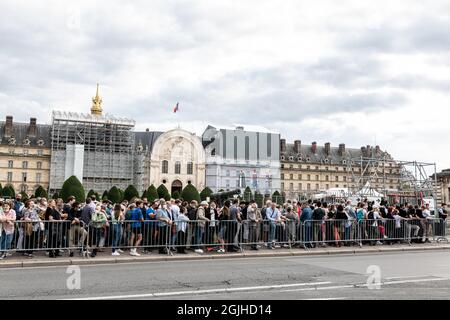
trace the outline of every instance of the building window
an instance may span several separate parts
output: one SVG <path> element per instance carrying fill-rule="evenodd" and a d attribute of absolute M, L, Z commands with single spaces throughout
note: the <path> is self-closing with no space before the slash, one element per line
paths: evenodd
<path fill-rule="evenodd" d="M 37 153 L 38 156 L 43 156 L 43 151 L 42 150 L 38 150 Z"/>
<path fill-rule="evenodd" d="M 234 140 L 234 159 L 237 160 L 238 156 L 237 157 L 238 149 L 237 138 L 235 135 Z"/>
<path fill-rule="evenodd" d="M 28 186 L 24 184 L 22 184 L 21 187 L 21 192 L 27 193 L 28 189 Z"/>
<path fill-rule="evenodd" d="M 307 185 L 307 190 L 310 191 L 311 189 L 311 185 L 309 182 Z"/>
<path fill-rule="evenodd" d="M 325 177 L 325 181 L 329 181 L 329 176 L 327 174 Z"/>
<path fill-rule="evenodd" d="M 316 190 L 319 190 L 319 184 L 316 184 Z"/>
<path fill-rule="evenodd" d="M 193 173 L 193 163 L 191 162 L 190 161 L 187 165 L 187 173 L 188 175 L 192 175 Z"/>
<path fill-rule="evenodd" d="M 337 175 L 335 178 L 335 181 L 339 181 L 339 177 Z"/>
<path fill-rule="evenodd" d="M 284 180 L 285 178 L 284 179 L 284 174 L 282 173 L 281 175 L 281 179 Z"/>
<path fill-rule="evenodd" d="M 317 166 L 314 168 L 317 170 L 319 170 L 319 167 Z"/>
<path fill-rule="evenodd" d="M 316 181 L 319 181 L 319 175 L 316 175 Z"/>
<path fill-rule="evenodd" d="M 290 183 L 290 190 L 293 190 L 293 183 Z"/>
<path fill-rule="evenodd" d="M 307 180 L 310 181 L 311 179 L 311 177 L 308 173 L 307 178 Z"/>
<path fill-rule="evenodd" d="M 13 162 L 14 161 L 10 160 L 8 162 L 8 168 L 13 168 Z"/>
<path fill-rule="evenodd" d="M 337 167 L 334 169 L 337 171 L 339 171 L 339 168 Z"/>
<path fill-rule="evenodd" d="M 294 175 L 292 174 L 290 174 L 290 179 L 293 180 L 294 179 Z"/>
<path fill-rule="evenodd" d="M 249 138 L 247 135 L 245 138 L 245 160 L 249 160 Z"/>
<path fill-rule="evenodd" d="M 344 176 L 343 179 L 344 182 L 348 181 L 347 180 L 347 176 Z"/>
<path fill-rule="evenodd" d="M 230 175 L 230 170 L 226 170 L 226 176 L 229 177 Z"/>
<path fill-rule="evenodd" d="M 12 172 L 8 172 L 7 175 L 7 182 L 12 182 L 13 178 L 13 173 Z"/>
<path fill-rule="evenodd" d="M 180 174 L 181 172 L 181 164 L 178 160 L 175 164 L 175 174 Z"/>
<path fill-rule="evenodd" d="M 298 183 L 300 184 L 298 186 L 300 187 L 298 187 L 301 192 L 302 188 L 302 183 Z"/>
<path fill-rule="evenodd" d="M 272 151 L 271 144 L 271 134 L 267 134 L 267 156 L 269 157 L 273 156 L 272 155 L 271 149 Z"/>
<path fill-rule="evenodd" d="M 168 162 L 169 161 L 166 160 L 162 161 L 162 172 L 163 174 L 167 174 L 168 172 Z"/>
<path fill-rule="evenodd" d="M 310 170 L 310 166 L 307 166 L 307 170 Z"/>
<path fill-rule="evenodd" d="M 228 178 L 226 181 L 226 188 L 229 188 L 230 186 L 230 181 Z"/>
<path fill-rule="evenodd" d="M 329 184 L 326 184 L 326 188 L 328 191 L 329 188 Z"/>
<path fill-rule="evenodd" d="M 37 169 L 42 169 L 42 162 L 37 162 Z"/>
<path fill-rule="evenodd" d="M 22 166 L 23 169 L 27 169 L 28 167 L 28 161 L 23 161 Z"/>
<path fill-rule="evenodd" d="M 299 174 L 299 180 L 302 180 L 302 174 Z"/>
<path fill-rule="evenodd" d="M 339 185 L 337 184 L 334 186 L 337 188 L 339 188 Z"/>
<path fill-rule="evenodd" d="M 215 148 L 211 151 L 211 156 L 215 156 L 216 151 Z"/>
<path fill-rule="evenodd" d="M 22 174 L 22 182 L 26 182 L 27 180 L 27 173 L 25 172 L 23 173 Z"/>
<path fill-rule="evenodd" d="M 41 183 L 41 175 L 42 177 L 41 173 L 37 173 L 36 176 L 36 183 L 39 184 Z"/>
<path fill-rule="evenodd" d="M 281 183 L 281 189 L 284 190 L 284 183 Z"/>

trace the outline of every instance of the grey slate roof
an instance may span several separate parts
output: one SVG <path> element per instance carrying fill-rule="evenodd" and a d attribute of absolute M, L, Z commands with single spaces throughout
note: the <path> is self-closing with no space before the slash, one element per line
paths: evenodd
<path fill-rule="evenodd" d="M 29 123 L 19 123 L 13 122 L 12 128 L 12 132 L 11 137 L 5 137 L 5 121 L 0 121 L 0 145 L 10 145 L 10 138 L 15 138 L 15 146 L 26 146 L 25 141 L 26 137 L 30 142 L 28 146 L 34 147 L 38 146 L 38 141 L 42 139 L 43 143 L 42 147 L 51 148 L 51 125 L 37 124 L 36 127 L 36 135 L 29 135 Z"/>
<path fill-rule="evenodd" d="M 156 140 L 163 132 L 159 132 L 155 131 L 155 132 L 146 131 L 144 132 L 134 132 L 135 138 L 135 149 L 141 143 L 145 151 L 147 149 L 148 152 L 151 153 L 153 147 Z"/>
<path fill-rule="evenodd" d="M 342 164 L 342 161 L 354 158 L 367 157 L 362 154 L 362 150 L 354 148 L 347 148 L 346 146 L 345 152 L 342 157 L 339 153 L 339 147 L 331 147 L 329 155 L 326 154 L 324 146 L 317 145 L 316 153 L 314 154 L 312 150 L 312 145 L 306 145 L 302 144 L 300 148 L 300 153 L 296 153 L 294 150 L 294 144 L 286 143 L 286 152 L 281 152 L 280 154 L 282 161 L 289 161 L 311 163 Z M 381 158 L 386 154 L 386 159 L 392 159 L 392 157 L 386 152 L 381 151 L 376 155 L 374 146 L 372 149 L 374 157 Z M 309 158 L 309 161 L 306 160 Z M 328 162 L 325 160 L 328 159 Z"/>

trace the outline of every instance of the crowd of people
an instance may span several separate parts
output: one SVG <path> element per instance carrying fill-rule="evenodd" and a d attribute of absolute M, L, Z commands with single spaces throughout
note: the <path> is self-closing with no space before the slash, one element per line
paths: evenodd
<path fill-rule="evenodd" d="M 311 200 L 301 203 L 294 200 L 281 205 L 269 200 L 260 209 L 255 201 L 246 202 L 235 199 L 226 200 L 220 207 L 214 202 L 155 199 L 151 202 L 144 198 L 114 204 L 107 200 L 98 202 L 94 197 L 88 197 L 84 203 L 78 203 L 74 197 L 69 197 L 68 201 L 41 198 L 28 200 L 24 204 L 19 193 L 14 200 L 2 201 L 0 209 L 0 259 L 5 259 L 15 251 L 32 258 L 35 251 L 44 250 L 54 259 L 66 251 L 70 257 L 76 252 L 93 257 L 110 247 L 112 256 L 119 256 L 127 250 L 131 256 L 139 256 L 157 249 L 160 254 L 185 253 L 190 250 L 200 254 L 206 251 L 214 251 L 220 253 L 241 251 L 244 245 L 255 251 L 265 246 L 270 250 L 282 246 L 308 248 L 323 246 L 360 245 L 367 243 L 375 245 L 399 242 L 430 242 L 429 237 L 440 232 L 445 233 L 444 227 L 447 216 L 447 204 L 442 204 L 438 210 L 438 220 L 427 205 L 422 206 L 406 204 L 390 206 L 385 203 L 376 204 L 365 201 L 353 206 L 351 202 L 332 204 Z"/>

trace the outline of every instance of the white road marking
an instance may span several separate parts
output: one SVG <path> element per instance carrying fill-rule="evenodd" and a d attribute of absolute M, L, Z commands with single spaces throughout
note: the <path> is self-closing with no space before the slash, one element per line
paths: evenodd
<path fill-rule="evenodd" d="M 274 285 L 262 286 L 248 287 L 226 288 L 222 288 L 199 290 L 184 291 L 172 292 L 166 292 L 156 293 L 142 294 L 128 295 L 112 296 L 90 297 L 86 298 L 62 299 L 63 300 L 103 300 L 126 299 L 140 298 L 153 297 L 160 297 L 175 296 L 193 294 L 223 293 L 231 292 L 248 291 L 256 291 L 270 289 L 276 289 L 293 287 L 306 286 L 315 286 L 322 285 L 331 284 L 331 282 L 313 282 L 311 283 L 300 283 L 280 285 Z"/>
<path fill-rule="evenodd" d="M 318 298 L 302 299 L 307 301 L 312 300 L 322 301 L 333 300 L 343 300 L 348 298 L 345 297 L 335 297 L 331 298 Z"/>
<path fill-rule="evenodd" d="M 354 284 L 356 285 L 352 285 L 330 286 L 325 287 L 309 288 L 302 288 L 298 289 L 282 290 L 278 292 L 293 292 L 306 291 L 327 290 L 337 289 L 352 288 L 359 288 L 366 287 L 369 285 L 367 284 Z M 412 283 L 424 282 L 437 281 L 441 281 L 450 280 L 450 278 L 430 278 L 426 279 L 408 280 L 394 281 L 382 282 L 380 286 L 397 284 Z"/>

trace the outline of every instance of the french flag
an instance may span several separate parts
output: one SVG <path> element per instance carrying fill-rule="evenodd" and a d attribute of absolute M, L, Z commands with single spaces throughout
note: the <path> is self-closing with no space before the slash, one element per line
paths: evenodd
<path fill-rule="evenodd" d="M 176 106 L 174 108 L 173 112 L 176 113 L 179 109 L 179 103 L 177 102 Z"/>

